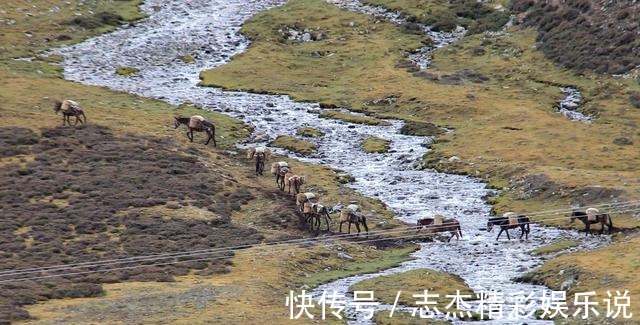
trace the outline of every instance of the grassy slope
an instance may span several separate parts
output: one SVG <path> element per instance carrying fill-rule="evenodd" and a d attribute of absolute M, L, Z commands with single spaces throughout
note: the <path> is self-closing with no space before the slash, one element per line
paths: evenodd
<path fill-rule="evenodd" d="M 402 58 L 402 50 L 419 47 L 420 41 L 416 35 L 402 33 L 400 28 L 384 23 L 377 23 L 365 16 L 340 10 L 318 0 L 297 0 L 279 8 L 257 15 L 241 30 L 255 41 L 248 52 L 237 56 L 230 64 L 202 73 L 204 85 L 223 85 L 228 88 L 290 93 L 296 99 L 319 101 L 386 116 L 434 122 L 439 125 L 454 128 L 456 132 L 441 136 L 434 149 L 431 165 L 442 169 L 459 171 L 485 177 L 491 184 L 511 190 L 496 203 L 496 210 L 500 212 L 510 209 L 525 211 L 562 207 L 575 202 L 591 204 L 612 199 L 607 195 L 597 195 L 588 202 L 583 202 L 581 189 L 596 186 L 625 191 L 618 196 L 620 200 L 637 198 L 640 190 L 640 180 L 635 175 L 635 167 L 640 159 L 640 152 L 633 146 L 620 146 L 613 144 L 613 140 L 623 136 L 635 139 L 640 112 L 628 105 L 626 92 L 640 88 L 630 81 L 596 76 L 579 77 L 557 68 L 533 47 L 535 31 L 515 29 L 504 36 L 492 36 L 484 47 L 486 53 L 481 56 L 474 55 L 474 48 L 481 46 L 484 35 L 473 35 L 452 46 L 440 49 L 435 54 L 431 73 L 442 76 L 460 73 L 464 68 L 491 78 L 485 83 L 466 82 L 462 85 L 449 85 L 425 80 L 395 66 Z M 599 112 L 598 122 L 588 126 L 569 121 L 553 111 L 554 102 L 562 96 L 556 84 L 579 86 L 586 98 L 586 109 Z M 284 42 L 277 28 L 282 25 L 296 24 L 318 27 L 329 35 L 327 40 L 298 44 Z M 546 174 L 559 188 L 558 193 L 544 197 L 521 197 L 518 183 L 525 175 Z M 623 216 L 616 216 L 618 227 L 638 227 L 637 220 Z M 367 105 L 372 101 L 390 96 L 399 98 L 393 105 Z M 330 57 L 313 58 L 310 53 L 315 50 L 336 53 Z M 454 155 L 461 157 L 463 162 L 450 167 L 445 158 Z M 565 219 L 551 224 L 567 226 Z M 356 21 L 354 28 L 346 22 Z"/>
<path fill-rule="evenodd" d="M 72 98 L 80 102 L 86 110 L 89 123 L 111 128 L 119 135 L 129 134 L 175 139 L 182 150 L 188 150 L 193 146 L 210 154 L 202 161 L 217 175 L 222 174 L 237 183 L 226 190 L 238 187 L 248 189 L 254 198 L 231 215 L 235 224 L 256 229 L 269 241 L 308 235 L 299 229 L 292 200 L 275 192 L 272 177 L 255 178 L 252 174 L 252 163 L 232 156 L 223 150 L 234 150 L 233 143 L 247 136 L 250 132 L 241 122 L 220 114 L 200 111 L 190 107 L 174 107 L 163 102 L 61 80 L 56 58 L 49 59 L 39 58 L 32 62 L 15 61 L 10 58 L 35 55 L 40 51 L 63 42 L 47 42 L 43 39 L 67 32 L 72 39 L 64 42 L 75 42 L 90 36 L 111 30 L 115 26 L 102 26 L 93 30 L 80 30 L 65 24 L 78 12 L 111 10 L 127 19 L 140 17 L 137 8 L 138 1 L 86 1 L 82 7 L 79 1 L 29 1 L 39 9 L 27 10 L 39 13 L 31 17 L 18 12 L 15 8 L 28 8 L 23 1 L 4 1 L 2 18 L 11 17 L 16 20 L 16 25 L 1 30 L 2 44 L 0 51 L 0 109 L 2 117 L 0 127 L 22 126 L 40 133 L 43 128 L 58 127 L 62 117 L 53 113 L 52 105 L 55 99 Z M 131 283 L 105 285 L 106 298 L 59 299 L 28 307 L 30 313 L 44 323 L 57 319 L 69 322 L 96 322 L 111 323 L 128 318 L 150 322 L 184 318 L 187 323 L 192 319 L 202 321 L 220 318 L 219 314 L 225 314 L 224 319 L 264 319 L 264 308 L 274 310 L 274 322 L 283 323 L 286 310 L 282 308 L 286 285 L 307 283 L 299 269 L 290 269 L 288 264 L 316 259 L 322 249 L 306 247 L 290 252 L 260 256 L 259 261 L 236 258 L 232 272 L 222 278 L 215 276 L 194 276 L 180 279 L 175 283 Z M 311 284 L 348 274 L 370 271 L 393 264 L 408 257 L 408 250 L 390 251 L 368 249 L 359 245 L 345 244 L 347 252 L 354 257 L 353 262 L 339 259 L 332 255 L 306 269 Z M 328 204 L 353 200 L 360 202 L 367 211 L 377 211 L 370 226 L 375 230 L 379 221 L 387 227 L 398 223 L 389 220 L 392 215 L 376 200 L 364 198 L 336 182 L 335 172 L 327 168 L 292 162 L 297 173 L 314 176 L 306 188 L 321 194 L 322 200 Z M 196 143 L 189 144 L 182 129 L 174 130 L 172 116 L 197 113 L 205 115 L 218 125 L 219 149 L 203 147 L 201 135 L 196 136 Z M 161 214 L 171 219 L 210 218 L 209 213 L 193 206 L 175 210 L 162 206 L 116 212 L 136 212 L 142 215 Z M 210 286 L 217 286 L 215 299 L 206 299 L 203 306 L 191 304 L 193 292 L 208 291 Z M 33 158 L 27 155 L 2 157 L 0 167 L 16 164 L 25 165 Z M 271 296 L 258 308 L 244 303 L 264 296 Z M 30 229 L 26 227 L 15 232 L 16 236 L 28 237 Z M 133 305 L 131 310 L 125 312 L 111 303 Z M 60 12 L 52 14 L 45 13 L 52 6 L 60 6 Z M 64 208 L 64 200 L 51 199 L 52 203 Z M 34 37 L 28 39 L 23 36 L 26 31 L 33 31 Z M 185 293 L 186 302 L 172 298 Z M 234 284 L 226 291 L 227 281 Z M 38 242 L 24 241 L 30 246 Z"/>
<path fill-rule="evenodd" d="M 572 283 L 567 290 L 569 295 L 579 292 L 596 291 L 601 299 L 607 297 L 606 292 L 618 290 L 622 292 L 628 290 L 631 297 L 631 311 L 634 315 L 632 323 L 637 324 L 640 320 L 640 311 L 637 304 L 633 302 L 640 294 L 640 284 L 638 280 L 637 270 L 640 266 L 640 260 L 637 249 L 640 245 L 640 238 L 636 236 L 626 241 L 617 243 L 608 247 L 588 252 L 575 253 L 561 256 L 546 263 L 539 269 L 533 272 L 532 281 L 542 283 L 556 290 L 560 290 L 565 280 Z"/>

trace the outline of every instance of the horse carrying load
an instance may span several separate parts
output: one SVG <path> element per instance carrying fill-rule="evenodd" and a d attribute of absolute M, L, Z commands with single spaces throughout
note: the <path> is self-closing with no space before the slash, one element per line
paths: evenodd
<path fill-rule="evenodd" d="M 307 193 L 301 193 L 296 196 L 296 204 L 300 207 L 300 211 L 304 214 L 308 214 L 313 212 L 313 210 L 312 206 L 314 203 L 318 203 L 318 200 L 316 195 L 315 194 L 310 192 L 305 192 Z"/>
<path fill-rule="evenodd" d="M 250 159 L 256 158 L 256 164 L 255 169 L 256 175 L 263 175 L 265 161 L 271 159 L 271 150 L 264 147 L 258 147 L 256 148 L 251 148 L 247 153 L 247 158 Z"/>
<path fill-rule="evenodd" d="M 79 122 L 83 124 L 86 123 L 86 117 L 83 110 L 78 103 L 72 100 L 67 99 L 61 102 L 56 100 L 54 110 L 57 114 L 58 112 L 62 112 L 63 120 L 63 127 L 67 123 L 71 126 L 70 119 L 71 115 L 76 118 L 74 126 Z"/>

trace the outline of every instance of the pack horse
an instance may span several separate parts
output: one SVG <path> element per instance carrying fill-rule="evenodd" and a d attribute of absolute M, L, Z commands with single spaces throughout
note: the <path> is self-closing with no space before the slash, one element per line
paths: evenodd
<path fill-rule="evenodd" d="M 215 125 L 211 122 L 207 120 L 202 116 L 198 115 L 194 115 L 190 118 L 184 117 L 175 117 L 175 121 L 174 125 L 176 129 L 182 125 L 186 125 L 188 129 L 186 134 L 188 139 L 193 143 L 193 132 L 205 132 L 208 137 L 205 143 L 206 146 L 212 139 L 213 141 L 214 147 L 217 146 L 215 135 Z"/>
<path fill-rule="evenodd" d="M 61 112 L 63 117 L 63 127 L 66 123 L 71 127 L 70 117 L 75 117 L 75 121 L 74 126 L 80 122 L 81 124 L 85 124 L 87 120 L 84 111 L 76 101 L 66 99 L 68 100 L 61 101 L 63 102 L 57 101 L 55 103 L 54 110 L 56 114 Z"/>

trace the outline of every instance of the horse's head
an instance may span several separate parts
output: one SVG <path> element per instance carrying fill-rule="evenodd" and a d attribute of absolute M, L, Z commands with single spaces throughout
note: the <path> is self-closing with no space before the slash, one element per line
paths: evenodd
<path fill-rule="evenodd" d="M 56 99 L 54 106 L 54 110 L 56 114 L 60 111 L 62 106 L 62 102 L 61 102 L 57 100 Z"/>
<path fill-rule="evenodd" d="M 577 218 L 580 214 L 578 211 L 572 211 L 572 213 L 570 215 L 570 222 L 573 223 L 574 223 Z"/>
<path fill-rule="evenodd" d="M 490 219 L 489 219 L 487 223 L 487 231 L 490 232 L 491 232 L 494 224 L 494 221 Z"/>
<path fill-rule="evenodd" d="M 182 117 L 174 117 L 174 128 L 177 129 L 182 123 L 181 121 Z"/>

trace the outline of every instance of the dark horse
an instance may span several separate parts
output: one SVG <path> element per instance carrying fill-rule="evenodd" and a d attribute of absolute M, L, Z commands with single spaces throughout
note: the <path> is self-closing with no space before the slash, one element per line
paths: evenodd
<path fill-rule="evenodd" d="M 75 121 L 74 126 L 78 124 L 78 122 L 82 123 L 82 124 L 86 123 L 87 119 L 82 109 L 74 102 L 69 100 L 65 100 L 65 103 L 58 101 L 55 102 L 54 110 L 56 114 L 61 111 L 63 116 L 63 127 L 66 123 L 71 127 L 70 118 L 71 116 L 75 117 Z"/>
<path fill-rule="evenodd" d="M 343 223 L 348 222 L 348 235 L 350 232 L 351 224 L 355 224 L 358 235 L 361 231 L 360 224 L 362 224 L 366 232 L 367 238 L 369 230 L 366 221 L 366 216 L 361 213 L 348 208 L 343 208 L 340 214 L 339 232 L 342 233 L 342 227 Z"/>
<path fill-rule="evenodd" d="M 528 216 L 522 215 L 518 215 L 515 220 L 516 220 L 516 224 L 510 224 L 509 218 L 505 216 L 499 217 L 493 217 L 488 219 L 487 226 L 487 231 L 491 233 L 493 225 L 500 226 L 501 229 L 496 238 L 497 241 L 502 233 L 502 232 L 506 232 L 508 239 L 510 240 L 508 229 L 520 228 L 521 232 L 520 239 L 524 236 L 528 241 L 528 236 L 530 232 L 530 220 Z"/>
<path fill-rule="evenodd" d="M 193 132 L 206 132 L 208 138 L 204 145 L 207 145 L 213 139 L 214 148 L 217 144 L 215 138 L 215 128 L 214 124 L 206 120 L 201 121 L 201 127 L 195 128 L 190 127 L 191 118 L 185 117 L 175 117 L 175 125 L 174 125 L 176 129 L 183 124 L 187 126 L 188 130 L 186 134 L 191 143 L 193 140 Z"/>
<path fill-rule="evenodd" d="M 311 208 L 312 212 L 308 220 L 311 222 L 311 228 L 314 229 L 314 219 L 315 221 L 316 232 L 320 230 L 321 223 L 321 219 L 325 219 L 327 226 L 326 232 L 330 231 L 330 224 L 331 218 L 327 208 L 323 205 L 319 203 L 312 203 Z"/>
<path fill-rule="evenodd" d="M 612 219 L 609 214 L 596 214 L 594 220 L 589 220 L 587 212 L 577 211 L 573 211 L 570 217 L 571 223 L 574 223 L 576 219 L 577 219 L 584 223 L 585 227 L 585 236 L 591 233 L 590 228 L 591 224 L 595 224 L 600 223 L 601 225 L 600 234 L 603 234 L 606 225 L 608 229 L 608 234 L 611 234 L 613 228 Z"/>
<path fill-rule="evenodd" d="M 447 241 L 449 243 L 454 236 L 459 240 L 462 235 L 461 228 L 460 224 L 458 220 L 454 218 L 442 218 L 442 224 L 438 225 L 435 224 L 435 218 L 425 218 L 417 220 L 416 228 L 418 233 L 423 227 L 429 230 L 433 230 L 434 233 L 447 232 L 451 232 L 451 237 Z"/>

